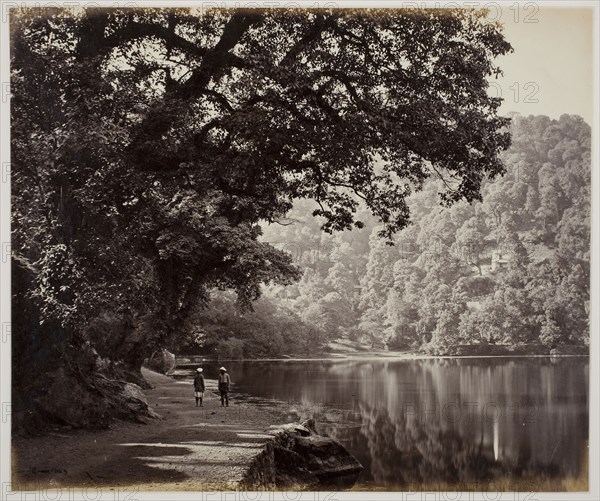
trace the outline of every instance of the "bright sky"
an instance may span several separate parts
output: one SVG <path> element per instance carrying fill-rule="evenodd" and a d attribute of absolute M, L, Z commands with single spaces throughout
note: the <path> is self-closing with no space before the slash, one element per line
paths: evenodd
<path fill-rule="evenodd" d="M 505 100 L 500 110 L 501 115 L 513 111 L 526 115 L 544 114 L 552 118 L 559 118 L 562 113 L 581 115 L 590 126 L 593 120 L 593 67 L 593 9 L 578 7 L 553 8 L 543 7 L 536 11 L 531 1 L 531 8 L 526 10 L 522 3 L 519 10 L 503 6 L 502 11 L 489 13 L 503 23 L 505 36 L 514 48 L 514 52 L 497 59 L 498 64 L 504 72 L 504 76 L 494 81 L 492 92 L 500 93 Z"/>

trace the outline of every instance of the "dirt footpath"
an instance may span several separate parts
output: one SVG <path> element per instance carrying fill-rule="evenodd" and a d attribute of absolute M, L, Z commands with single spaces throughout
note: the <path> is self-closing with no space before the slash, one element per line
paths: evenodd
<path fill-rule="evenodd" d="M 36 490 L 46 488 L 75 487 L 79 488 L 90 487 L 108 491 L 189 490 L 226 490 L 235 489 L 252 460 L 270 437 L 268 426 L 287 422 L 283 408 L 267 409 L 239 401 L 233 391 L 229 407 L 221 407 L 216 390 L 216 381 L 208 378 L 203 407 L 195 407 L 192 380 L 180 381 L 144 370 L 144 376 L 155 388 L 146 392 L 149 405 L 162 417 L 145 424 L 119 423 L 111 429 L 101 431 L 59 430 L 40 437 L 13 439 L 12 452 L 13 490 Z"/>

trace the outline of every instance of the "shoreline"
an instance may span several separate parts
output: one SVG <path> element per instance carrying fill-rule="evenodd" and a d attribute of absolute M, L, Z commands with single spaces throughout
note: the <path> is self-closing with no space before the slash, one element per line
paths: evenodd
<path fill-rule="evenodd" d="M 233 393 L 229 407 L 221 407 L 216 388 L 216 380 L 206 379 L 204 407 L 195 407 L 192 379 L 183 381 L 143 369 L 144 378 L 154 386 L 145 392 L 149 407 L 160 416 L 142 423 L 117 422 L 106 430 L 89 430 L 60 427 L 39 436 L 28 437 L 14 436 L 12 440 L 12 490 L 38 490 L 48 488 L 94 488 L 99 490 L 166 491 L 230 490 L 239 488 L 255 460 L 274 439 L 276 430 L 291 421 L 287 418 L 285 404 L 268 408 L 246 404 Z"/>
<path fill-rule="evenodd" d="M 478 355 L 409 355 L 405 354 L 375 355 L 343 355 L 327 356 L 311 358 L 301 357 L 279 358 L 261 358 L 231 359 L 221 358 L 217 359 L 209 358 L 204 358 L 194 361 L 187 357 L 177 357 L 176 362 L 176 366 L 209 362 L 213 363 L 230 362 L 294 362 L 317 361 L 344 361 L 397 360 L 422 360 L 445 359 L 477 359 L 500 358 L 570 358 L 574 357 L 585 358 L 589 358 L 591 354 L 530 354 Z"/>

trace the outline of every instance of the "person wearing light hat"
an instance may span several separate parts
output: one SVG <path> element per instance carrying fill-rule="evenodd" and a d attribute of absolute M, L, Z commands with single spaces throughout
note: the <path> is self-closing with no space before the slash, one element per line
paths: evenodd
<path fill-rule="evenodd" d="M 202 375 L 203 369 L 201 368 L 197 368 L 196 373 L 194 380 L 195 395 L 196 401 L 196 406 L 202 406 L 203 399 L 203 395 L 205 390 L 205 382 L 203 374 Z"/>
<path fill-rule="evenodd" d="M 227 372 L 225 367 L 221 367 L 219 370 L 220 372 L 218 382 L 218 388 L 220 393 L 221 399 L 221 406 L 229 406 L 228 398 L 228 394 L 230 386 L 230 377 Z"/>

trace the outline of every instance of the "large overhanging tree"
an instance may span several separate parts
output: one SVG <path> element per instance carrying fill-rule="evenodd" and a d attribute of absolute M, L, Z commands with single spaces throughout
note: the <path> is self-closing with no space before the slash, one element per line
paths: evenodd
<path fill-rule="evenodd" d="M 288 283 L 299 276 L 288 255 L 259 240 L 261 221 L 278 222 L 299 198 L 313 198 L 325 232 L 361 226 L 354 213 L 362 203 L 382 222 L 381 236 L 388 239 L 410 222 L 406 197 L 431 176 L 441 176 L 447 189 L 440 194 L 442 203 L 479 199 L 482 179 L 504 172 L 497 154 L 508 146 L 507 120 L 496 115 L 501 100 L 487 95 L 488 79 L 499 71 L 492 60 L 511 49 L 496 24 L 488 23 L 482 10 L 224 10 L 205 13 L 188 9 L 90 9 L 80 12 L 26 9 L 12 12 L 12 139 L 14 271 L 15 293 L 14 324 L 17 368 L 38 353 L 37 364 L 48 358 L 47 350 L 33 349 L 41 344 L 54 346 L 56 355 L 74 365 L 66 347 L 78 348 L 90 342 L 102 355 L 137 369 L 145 356 L 183 328 L 189 311 L 208 299 L 208 291 L 215 287 L 236 289 L 241 306 L 249 306 L 264 282 Z"/>

